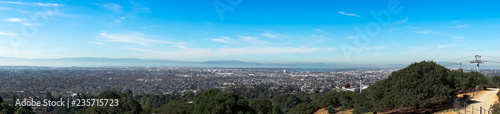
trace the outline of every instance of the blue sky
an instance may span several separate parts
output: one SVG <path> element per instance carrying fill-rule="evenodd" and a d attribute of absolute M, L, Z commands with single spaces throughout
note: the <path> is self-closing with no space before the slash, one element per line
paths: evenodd
<path fill-rule="evenodd" d="M 347 0 L 242 0 L 206 0 L 202 1 L 178 0 L 152 1 L 153 0 L 129 1 L 65 0 L 57 2 L 44 0 L 28 1 L 0 1 L 0 56 L 5 57 L 32 58 L 93 57 L 118 58 L 162 59 L 188 61 L 229 60 L 269 63 L 315 62 L 348 64 L 406 64 L 417 61 L 428 60 L 445 60 L 469 56 L 473 59 L 474 54 L 481 54 L 485 57 L 500 56 L 500 14 L 499 1 L 490 0 L 470 1 L 393 0 L 369 1 Z"/>

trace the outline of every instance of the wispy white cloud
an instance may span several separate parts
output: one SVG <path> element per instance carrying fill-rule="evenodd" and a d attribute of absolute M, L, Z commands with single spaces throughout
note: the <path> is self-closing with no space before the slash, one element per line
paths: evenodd
<path fill-rule="evenodd" d="M 465 28 L 469 25 L 465 24 L 457 24 L 454 26 L 449 26 L 449 28 Z"/>
<path fill-rule="evenodd" d="M 111 3 L 97 4 L 103 7 L 109 11 L 115 13 L 117 13 L 122 14 L 120 13 L 131 15 L 129 14 L 140 13 L 150 13 L 151 11 L 149 7 L 146 7 L 138 3 L 134 2 L 129 2 L 133 5 L 130 7 L 124 7 L 121 5 L 113 3 Z"/>
<path fill-rule="evenodd" d="M 439 32 L 437 32 L 430 30 L 423 30 L 419 31 L 413 31 L 411 32 L 422 34 L 439 34 Z"/>
<path fill-rule="evenodd" d="M 394 22 L 394 24 L 399 24 L 404 23 L 408 21 L 408 17 L 405 18 L 405 19 L 398 21 Z"/>
<path fill-rule="evenodd" d="M 318 35 L 312 34 L 311 37 L 323 38 L 324 35 Z"/>
<path fill-rule="evenodd" d="M 258 39 L 258 37 L 246 36 L 239 36 L 239 38 L 240 38 L 245 42 L 258 45 L 265 45 L 270 44 L 269 42 L 261 40 Z"/>
<path fill-rule="evenodd" d="M 6 1 L 0 1 L 0 3 L 10 4 L 14 4 L 25 5 L 29 3 L 20 2 Z"/>
<path fill-rule="evenodd" d="M 145 7 L 138 3 L 132 2 L 130 3 L 134 6 L 131 7 L 133 12 L 136 13 L 149 13 L 151 12 L 149 7 Z"/>
<path fill-rule="evenodd" d="M 361 16 L 351 13 L 347 13 L 343 11 L 339 11 L 338 13 L 343 15 L 352 16 L 359 17 Z"/>
<path fill-rule="evenodd" d="M 354 39 L 354 36 L 349 36 L 347 37 L 345 38 L 347 39 Z"/>
<path fill-rule="evenodd" d="M 464 39 L 464 37 L 459 36 L 455 36 L 451 38 L 460 39 Z"/>
<path fill-rule="evenodd" d="M 260 35 L 270 38 L 275 38 L 278 37 L 274 34 L 267 33 L 263 33 Z"/>
<path fill-rule="evenodd" d="M 54 16 L 69 17 L 75 17 L 75 15 L 67 14 L 66 14 L 60 11 L 63 11 L 61 10 L 54 10 L 38 11 L 32 11 L 20 10 L 16 10 L 19 12 L 25 14 L 38 14 L 46 16 Z"/>
<path fill-rule="evenodd" d="M 26 19 L 22 18 L 8 18 L 7 21 L 17 23 L 19 23 L 26 26 L 34 26 L 36 25 L 32 23 L 28 23 L 30 22 Z"/>
<path fill-rule="evenodd" d="M 457 44 L 446 44 L 442 45 L 438 45 L 437 48 L 438 49 L 450 48 L 451 47 L 457 46 Z"/>
<path fill-rule="evenodd" d="M 22 22 L 24 20 L 20 18 L 10 18 L 6 20 L 9 20 L 7 21 L 14 22 Z"/>
<path fill-rule="evenodd" d="M 315 29 L 315 31 L 322 33 L 329 33 L 321 29 Z"/>
<path fill-rule="evenodd" d="M 30 12 L 23 10 L 19 10 L 20 13 L 28 14 Z"/>
<path fill-rule="evenodd" d="M 286 36 L 279 33 L 271 32 L 267 32 L 265 33 L 259 34 L 259 35 L 269 38 L 281 38 Z"/>
<path fill-rule="evenodd" d="M 18 34 L 12 33 L 0 32 L 0 35 L 9 36 L 17 35 Z"/>
<path fill-rule="evenodd" d="M 230 38 L 228 37 L 222 37 L 220 38 L 209 39 L 216 42 L 226 43 L 229 43 L 227 40 Z"/>
<path fill-rule="evenodd" d="M 191 39 L 191 41 L 195 43 L 196 44 L 200 44 L 195 40 Z"/>
<path fill-rule="evenodd" d="M 378 50 L 387 48 L 389 46 L 376 46 L 374 47 L 363 47 L 362 50 L 368 50 L 366 51 L 374 50 Z"/>
<path fill-rule="evenodd" d="M 364 51 L 368 51 L 381 50 L 386 48 L 390 46 L 378 46 L 370 47 L 366 46 L 364 47 L 345 47 L 345 49 L 355 50 Z"/>
<path fill-rule="evenodd" d="M 103 7 L 112 12 L 117 13 L 123 13 L 123 7 L 120 5 L 112 3 L 105 3 L 101 5 L 103 6 Z"/>
<path fill-rule="evenodd" d="M 121 17 L 117 19 L 116 18 L 115 22 L 119 23 L 123 22 L 121 21 L 127 18 L 125 17 Z"/>
<path fill-rule="evenodd" d="M 99 34 L 98 35 L 110 42 L 116 42 L 127 43 L 136 44 L 140 45 L 147 46 L 151 44 L 157 43 L 168 44 L 184 44 L 181 42 L 173 42 L 158 40 L 152 39 L 152 36 L 145 35 L 141 33 L 137 32 L 133 32 L 122 34 L 108 34 L 104 32 Z"/>
<path fill-rule="evenodd" d="M 10 8 L 0 7 L 0 10 L 10 10 Z"/>
<path fill-rule="evenodd" d="M 49 7 L 58 6 L 64 6 L 64 5 L 56 3 L 33 3 L 38 6 L 43 6 L 48 7 L 51 6 Z"/>
<path fill-rule="evenodd" d="M 22 2 L 6 1 L 0 1 L 0 3 L 7 4 L 12 4 L 25 5 L 29 5 L 40 6 L 49 7 L 60 6 L 64 6 L 63 4 L 53 3 L 39 3 L 41 2 L 35 3 Z"/>
<path fill-rule="evenodd" d="M 240 42 L 236 42 L 238 41 L 231 39 L 233 38 L 227 37 L 220 37 L 218 38 L 209 39 L 216 42 L 231 44 L 237 44 Z"/>
<path fill-rule="evenodd" d="M 137 3 L 130 1 L 131 6 L 129 4 L 121 4 L 111 3 L 107 2 L 102 4 L 95 4 L 97 5 L 104 9 L 105 9 L 110 13 L 108 14 L 115 22 L 120 23 L 124 21 L 122 20 L 129 19 L 133 19 L 136 17 L 140 17 L 136 14 L 145 13 L 150 13 L 151 11 L 149 7 L 145 7 L 138 3 Z M 123 7 L 125 6 L 130 6 L 130 7 Z M 117 18 L 118 17 L 120 18 Z"/>
<path fill-rule="evenodd" d="M 99 42 L 89 42 L 89 43 L 102 45 L 103 44 L 105 43 Z"/>
<path fill-rule="evenodd" d="M 290 36 L 287 34 L 282 34 L 278 32 L 270 31 L 272 30 L 260 29 L 253 29 L 259 31 L 263 32 L 262 33 L 257 35 L 269 38 L 287 38 Z"/>

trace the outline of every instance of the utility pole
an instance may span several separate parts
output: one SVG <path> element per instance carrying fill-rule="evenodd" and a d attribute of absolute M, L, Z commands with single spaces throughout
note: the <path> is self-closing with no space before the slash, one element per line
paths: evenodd
<path fill-rule="evenodd" d="M 360 94 L 362 91 L 362 86 L 363 88 L 362 84 L 362 80 L 364 75 L 361 75 L 360 78 Z"/>
<path fill-rule="evenodd" d="M 480 63 L 486 62 L 488 61 L 482 61 L 481 59 L 481 55 L 475 55 L 475 59 L 476 58 L 474 61 L 470 61 L 470 63 L 477 63 L 477 70 L 478 74 L 479 72 L 480 68 L 479 70 Z M 473 92 L 472 90 L 473 94 L 474 97 L 474 91 L 476 88 L 473 88 Z M 477 79 L 476 81 L 476 86 L 477 88 L 478 82 L 477 84 Z M 475 78 L 478 79 L 478 77 Z"/>
<path fill-rule="evenodd" d="M 475 59 L 476 58 L 474 61 L 470 61 L 470 63 L 477 63 L 477 72 L 479 72 L 479 64 L 484 62 L 488 62 L 486 61 L 482 61 L 481 59 L 481 55 L 475 55 Z"/>

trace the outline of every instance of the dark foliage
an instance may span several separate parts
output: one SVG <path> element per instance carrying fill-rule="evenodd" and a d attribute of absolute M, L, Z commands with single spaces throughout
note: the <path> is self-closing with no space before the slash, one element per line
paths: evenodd
<path fill-rule="evenodd" d="M 15 112 L 15 109 L 7 104 L 8 103 L 0 103 L 0 113 L 3 114 L 11 114 Z"/>
<path fill-rule="evenodd" d="M 249 106 L 253 109 L 255 109 L 255 113 L 260 114 L 267 114 L 271 112 L 272 112 L 272 102 L 266 99 L 257 99 L 250 101 Z"/>
<path fill-rule="evenodd" d="M 194 108 L 193 113 L 200 114 L 208 114 L 206 113 L 215 114 L 226 114 L 245 113 L 251 113 L 252 109 L 248 106 L 248 100 L 234 93 L 224 92 L 222 92 L 216 89 L 210 89 L 202 94 L 198 99 L 195 104 Z"/>
<path fill-rule="evenodd" d="M 454 81 L 449 70 L 431 61 L 423 61 L 419 63 L 414 63 L 403 69 L 392 73 L 387 79 L 377 82 L 366 90 L 364 90 L 362 95 L 358 96 L 356 104 L 355 112 L 382 111 L 397 109 L 404 110 L 423 109 L 449 101 L 457 95 Z"/>

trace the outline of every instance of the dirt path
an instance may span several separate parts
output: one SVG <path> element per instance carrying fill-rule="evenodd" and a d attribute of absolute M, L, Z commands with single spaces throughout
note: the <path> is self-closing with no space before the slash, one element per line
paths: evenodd
<path fill-rule="evenodd" d="M 328 114 L 328 112 L 327 108 L 322 108 L 324 109 L 320 109 L 317 111 L 313 113 L 315 114 Z M 347 109 L 349 110 L 340 111 L 335 114 L 347 114 L 352 113 L 353 109 Z M 342 107 L 338 107 L 334 110 L 340 110 L 341 108 Z"/>
<path fill-rule="evenodd" d="M 462 113 L 467 112 L 467 114 L 474 113 L 479 114 L 479 110 L 480 108 L 484 109 L 481 111 L 489 110 L 490 105 L 491 105 L 497 102 L 498 101 L 498 97 L 496 94 L 498 93 L 499 89 L 500 88 L 488 88 L 488 90 L 480 91 L 482 92 L 478 95 L 473 97 L 470 101 L 471 102 L 473 102 L 467 106 L 466 110 L 464 109 L 459 110 L 458 112 Z M 441 112 L 438 114 L 457 114 L 457 112 Z M 472 113 L 472 108 L 474 108 L 473 112 Z M 448 109 L 451 110 L 453 109 Z"/>
<path fill-rule="evenodd" d="M 475 112 L 478 112 L 480 107 L 487 109 L 493 104 L 498 101 L 498 96 L 496 94 L 498 93 L 499 89 L 497 88 L 488 88 L 488 90 L 484 91 L 484 93 L 478 97 L 470 99 L 472 100 L 470 101 L 476 102 L 469 105 L 468 104 L 468 108 L 475 108 Z M 468 110 L 467 112 L 469 112 Z"/>

